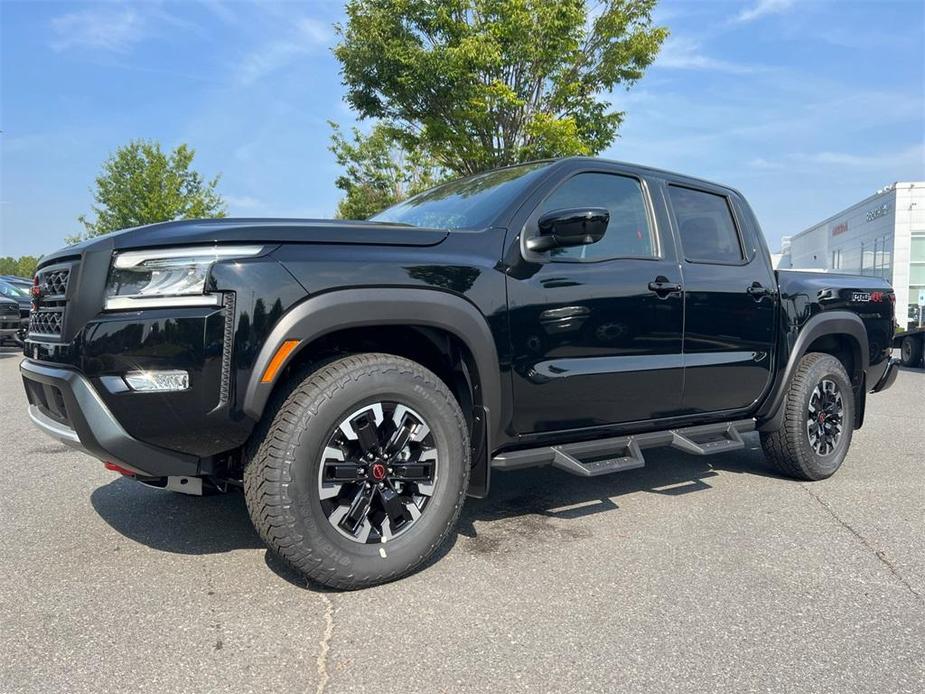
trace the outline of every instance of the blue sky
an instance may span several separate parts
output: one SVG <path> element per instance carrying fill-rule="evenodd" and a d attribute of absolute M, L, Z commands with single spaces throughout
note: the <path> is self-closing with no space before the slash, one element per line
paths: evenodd
<path fill-rule="evenodd" d="M 64 237 L 78 230 L 77 215 L 90 211 L 92 181 L 109 151 L 133 138 L 156 138 L 169 148 L 185 141 L 197 149 L 196 166 L 207 175 L 222 172 L 220 188 L 234 216 L 331 216 L 340 194 L 332 183 L 339 170 L 328 150 L 329 120 L 353 123 L 330 49 L 336 39 L 331 25 L 342 18 L 343 2 L 246 3 L 221 1 L 64 3 L 0 1 L 0 255 L 41 254 L 59 247 Z M 613 102 L 628 114 L 619 138 L 602 156 L 677 170 L 734 185 L 746 194 L 754 206 L 771 245 L 896 180 L 925 180 L 925 2 L 892 0 L 860 2 L 804 0 L 664 0 L 656 15 L 673 33 L 657 62 L 632 90 L 615 92 Z"/>

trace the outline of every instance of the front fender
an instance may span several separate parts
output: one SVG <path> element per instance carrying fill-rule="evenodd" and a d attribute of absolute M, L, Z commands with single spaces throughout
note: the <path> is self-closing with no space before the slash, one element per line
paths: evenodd
<path fill-rule="evenodd" d="M 430 327 L 444 330 L 461 340 L 469 349 L 477 370 L 476 379 L 480 392 L 476 394 L 488 416 L 487 429 L 488 451 L 500 430 L 501 400 L 501 378 L 499 361 L 493 337 L 486 319 L 471 303 L 453 294 L 436 290 L 404 288 L 364 288 L 332 291 L 311 297 L 294 306 L 279 319 L 261 348 L 247 383 L 243 406 L 245 414 L 257 421 L 261 418 L 276 381 L 262 383 L 261 378 L 280 346 L 287 340 L 298 340 L 299 344 L 282 363 L 280 371 L 304 348 L 323 336 L 344 329 L 372 326 L 399 325 Z"/>

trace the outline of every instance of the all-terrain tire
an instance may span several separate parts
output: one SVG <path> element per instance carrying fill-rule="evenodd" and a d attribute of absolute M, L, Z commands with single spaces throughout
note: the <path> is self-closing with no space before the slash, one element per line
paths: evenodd
<path fill-rule="evenodd" d="M 449 536 L 459 517 L 467 489 L 470 471 L 468 430 L 459 405 L 445 384 L 431 371 L 412 361 L 389 354 L 366 353 L 344 357 L 293 375 L 292 381 L 275 399 L 261 427 L 255 433 L 244 472 L 244 489 L 249 513 L 260 536 L 275 553 L 306 578 L 336 589 L 349 590 L 376 585 L 403 577 L 419 568 Z M 432 495 L 422 513 L 406 531 L 386 542 L 363 544 L 341 535 L 324 513 L 318 483 L 325 447 L 343 420 L 362 407 L 383 400 L 403 403 L 426 419 L 437 454 L 437 473 Z"/>
<path fill-rule="evenodd" d="M 809 353 L 802 358 L 785 397 L 783 423 L 779 431 L 761 432 L 761 443 L 767 459 L 785 474 L 798 479 L 813 481 L 829 477 L 839 469 L 850 446 L 855 418 L 855 406 L 851 382 L 841 362 L 833 356 L 822 353 Z M 836 384 L 842 399 L 842 431 L 832 450 L 823 455 L 811 444 L 808 426 L 810 403 L 814 391 L 824 380 Z"/>

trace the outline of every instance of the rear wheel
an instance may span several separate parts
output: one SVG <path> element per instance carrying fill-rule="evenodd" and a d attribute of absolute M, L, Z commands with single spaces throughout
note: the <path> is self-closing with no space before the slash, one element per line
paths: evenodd
<path fill-rule="evenodd" d="M 353 589 L 382 583 L 407 575 L 427 560 L 452 530 L 462 506 L 469 478 L 469 444 L 466 424 L 456 400 L 438 377 L 418 364 L 393 355 L 362 354 L 339 359 L 305 375 L 281 400 L 246 467 L 244 480 L 248 509 L 260 535 L 275 552 L 307 577 L 334 588 Z"/>
<path fill-rule="evenodd" d="M 818 480 L 831 476 L 841 466 L 849 447 L 852 436 L 855 410 L 852 386 L 842 363 L 830 354 L 810 353 L 802 358 L 786 395 L 784 423 L 778 431 L 762 433 L 761 442 L 767 458 L 786 474 L 799 479 Z"/>
<path fill-rule="evenodd" d="M 921 365 L 923 356 L 923 342 L 925 342 L 925 337 L 917 335 L 908 335 L 902 340 L 900 352 L 901 354 L 901 362 L 904 366 L 911 367 L 916 367 Z"/>

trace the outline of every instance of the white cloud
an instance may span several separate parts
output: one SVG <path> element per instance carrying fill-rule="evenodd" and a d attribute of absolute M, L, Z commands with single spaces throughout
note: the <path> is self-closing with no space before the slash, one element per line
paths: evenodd
<path fill-rule="evenodd" d="M 153 37 L 182 30 L 187 31 L 198 31 L 198 27 L 189 21 L 165 11 L 159 3 L 153 2 L 129 4 L 115 2 L 99 4 L 87 9 L 67 13 L 51 18 L 51 28 L 54 35 L 50 44 L 53 50 L 60 52 L 71 49 L 99 50 L 122 54 L 128 53 L 135 44 Z"/>
<path fill-rule="evenodd" d="M 680 37 L 676 38 L 672 37 L 663 46 L 655 62 L 655 67 L 674 69 L 712 71 L 723 72 L 733 74 L 749 74 L 764 69 L 758 66 L 721 60 L 707 56 L 701 50 L 701 43 L 692 39 Z"/>
<path fill-rule="evenodd" d="M 252 210 L 263 207 L 264 203 L 257 198 L 249 195 L 236 196 L 234 195 L 223 195 L 224 199 L 232 210 L 240 209 L 243 210 Z"/>
<path fill-rule="evenodd" d="M 784 12 L 794 5 L 795 0 L 760 0 L 753 6 L 743 10 L 737 15 L 736 21 L 741 22 L 750 22 L 763 17 Z"/>
<path fill-rule="evenodd" d="M 51 23 L 52 29 L 56 36 L 50 44 L 55 51 L 62 51 L 72 48 L 84 48 L 99 49 L 123 53 L 145 36 L 146 30 L 142 16 L 133 8 L 129 7 L 104 6 L 65 14 L 52 19 Z"/>
<path fill-rule="evenodd" d="M 328 26 L 312 18 L 304 17 L 295 22 L 295 30 L 290 37 L 270 42 L 247 56 L 238 69 L 238 79 L 245 87 L 259 82 L 263 77 L 288 65 L 300 57 L 328 44 L 332 38 L 332 32 Z"/>
<path fill-rule="evenodd" d="M 925 145 L 919 144 L 900 150 L 870 154 L 858 154 L 834 151 L 806 152 L 790 153 L 772 161 L 759 156 L 748 163 L 752 168 L 770 170 L 815 167 L 831 167 L 839 169 L 857 169 L 877 171 L 888 169 L 900 169 L 910 165 L 925 165 Z"/>

